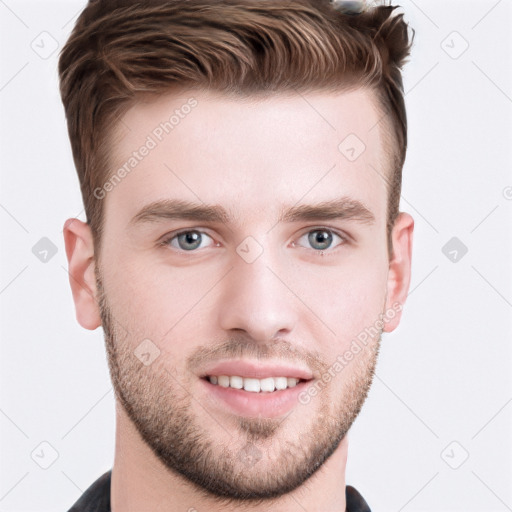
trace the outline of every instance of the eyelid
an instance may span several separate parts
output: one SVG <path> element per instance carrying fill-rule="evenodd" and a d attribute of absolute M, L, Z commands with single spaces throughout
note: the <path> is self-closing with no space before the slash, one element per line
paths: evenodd
<path fill-rule="evenodd" d="M 307 226 L 303 234 L 308 233 L 312 231 L 319 230 L 324 230 L 329 231 L 337 235 L 341 238 L 348 240 L 352 240 L 352 238 L 349 234 L 344 231 L 339 229 L 340 228 L 333 227 L 326 225 L 314 225 L 312 226 Z"/>

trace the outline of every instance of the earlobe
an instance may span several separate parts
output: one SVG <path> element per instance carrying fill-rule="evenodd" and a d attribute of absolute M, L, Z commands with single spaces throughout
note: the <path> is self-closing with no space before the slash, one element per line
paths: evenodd
<path fill-rule="evenodd" d="M 95 271 L 94 247 L 92 233 L 89 225 L 75 218 L 66 219 L 63 230 L 68 266 L 69 280 L 75 305 L 76 315 L 77 320 L 82 327 L 93 330 L 101 325 L 101 318 L 97 300 L 97 295 Z"/>
<path fill-rule="evenodd" d="M 394 310 L 395 314 L 389 316 L 389 320 L 385 323 L 383 331 L 387 332 L 391 332 L 397 327 L 400 321 L 403 306 L 406 300 L 410 283 L 413 234 L 414 226 L 414 219 L 408 214 L 403 212 L 398 215 L 393 228 L 392 235 L 393 252 L 389 264 L 387 287 L 386 311 Z"/>

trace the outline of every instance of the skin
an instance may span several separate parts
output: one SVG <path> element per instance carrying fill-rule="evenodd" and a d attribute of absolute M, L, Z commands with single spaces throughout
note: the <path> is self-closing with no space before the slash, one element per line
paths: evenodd
<path fill-rule="evenodd" d="M 64 230 L 71 285 L 79 324 L 90 330 L 103 325 L 112 380 L 116 393 L 116 449 L 112 475 L 111 500 L 113 512 L 207 510 L 292 511 L 301 506 L 310 511 L 345 510 L 345 472 L 348 444 L 347 432 L 362 406 L 372 379 L 382 332 L 392 332 L 398 325 L 410 282 L 413 218 L 404 212 L 399 215 L 392 231 L 393 252 L 389 258 L 386 241 L 387 163 L 384 141 L 380 114 L 371 91 L 361 89 L 341 93 L 276 94 L 266 98 L 251 97 L 243 100 L 205 92 L 187 91 L 136 104 L 124 116 L 112 145 L 114 168 L 118 169 L 168 115 L 194 97 L 199 103 L 126 177 L 104 196 L 105 219 L 101 258 L 95 258 L 90 226 L 76 219 L 67 219 Z M 297 402 L 287 416 L 271 417 L 235 414 L 209 392 L 199 377 L 206 364 L 229 356 L 263 363 L 282 361 L 311 370 L 316 385 L 363 330 L 375 325 L 384 314 L 386 319 L 353 357 L 306 403 Z M 148 202 L 171 198 L 222 206 L 234 216 L 228 223 L 169 218 L 135 224 L 129 222 Z M 296 205 L 315 204 L 341 197 L 362 203 L 374 216 L 374 222 L 348 218 L 278 221 L 281 210 Z M 175 236 L 166 246 L 159 242 L 185 228 L 206 233 L 198 248 L 186 251 Z M 349 161 L 337 147 L 352 132 L 367 146 L 355 161 Z M 143 340 L 160 353 L 150 365 L 144 365 L 134 354 Z M 248 264 L 236 250 L 243 246 L 262 253 Z M 328 237 L 328 248 L 310 233 Z"/>

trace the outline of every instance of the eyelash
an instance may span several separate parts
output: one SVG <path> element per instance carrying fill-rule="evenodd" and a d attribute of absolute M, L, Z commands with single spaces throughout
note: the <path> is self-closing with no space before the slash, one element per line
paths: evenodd
<path fill-rule="evenodd" d="M 349 236 L 332 228 L 325 226 L 316 226 L 311 228 L 299 236 L 299 239 L 306 235 L 316 231 L 326 231 L 341 238 L 341 242 L 333 248 L 330 247 L 324 250 L 309 248 L 308 249 L 319 256 L 331 255 L 337 252 L 341 246 L 346 245 L 350 240 Z M 213 238 L 206 232 L 196 228 L 189 228 L 172 233 L 165 237 L 159 244 L 165 248 L 169 248 L 172 240 L 183 234 L 191 232 L 198 232 L 209 237 L 213 240 Z M 188 252 L 192 253 L 198 251 L 198 249 L 187 251 L 173 247 L 173 249 L 179 252 L 184 253 Z M 293 242 L 292 241 L 293 246 L 298 245 Z"/>

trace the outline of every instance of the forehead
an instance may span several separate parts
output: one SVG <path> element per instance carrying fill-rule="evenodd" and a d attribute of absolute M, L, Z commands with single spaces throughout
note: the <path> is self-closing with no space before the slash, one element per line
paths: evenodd
<path fill-rule="evenodd" d="M 295 204 L 303 198 L 317 202 L 344 196 L 352 197 L 366 204 L 377 203 L 376 207 L 381 210 L 387 195 L 385 181 L 388 164 L 380 123 L 381 115 L 373 91 L 358 89 L 353 91 L 332 93 L 320 92 L 286 94 L 282 93 L 263 96 L 236 97 L 201 91 L 185 91 L 139 102 L 129 109 L 116 127 L 112 145 L 110 174 L 115 178 L 106 197 L 107 204 L 130 215 L 148 202 L 168 198 L 179 198 L 198 202 L 224 204 L 230 210 L 241 214 L 244 208 L 268 214 L 280 210 L 283 204 Z"/>

